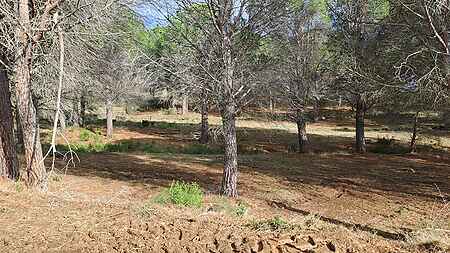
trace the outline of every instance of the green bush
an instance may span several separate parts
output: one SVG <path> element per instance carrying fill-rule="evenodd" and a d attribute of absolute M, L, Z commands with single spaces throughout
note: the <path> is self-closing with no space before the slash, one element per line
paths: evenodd
<path fill-rule="evenodd" d="M 192 207 L 201 207 L 203 200 L 203 193 L 201 189 L 198 184 L 194 183 L 189 183 L 174 181 L 169 188 L 165 190 L 158 195 L 153 199 L 154 202 L 160 204 L 173 204 L 181 206 Z"/>
<path fill-rule="evenodd" d="M 81 129 L 79 135 L 80 142 L 81 141 L 85 141 L 100 142 L 101 140 L 101 135 L 100 135 L 97 133 L 95 133 L 87 129 Z"/>

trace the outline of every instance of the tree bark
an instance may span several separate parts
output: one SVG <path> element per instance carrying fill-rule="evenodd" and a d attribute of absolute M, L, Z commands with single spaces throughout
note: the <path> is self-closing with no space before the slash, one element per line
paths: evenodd
<path fill-rule="evenodd" d="M 108 138 L 112 138 L 113 136 L 113 105 L 112 101 L 108 100 L 107 99 L 106 106 L 106 112 L 107 130 L 107 136 Z"/>
<path fill-rule="evenodd" d="M 15 121 L 15 131 L 17 146 L 17 151 L 22 153 L 24 152 L 23 148 L 24 146 L 23 137 L 23 133 L 20 121 L 20 118 L 19 113 L 17 107 L 14 113 Z"/>
<path fill-rule="evenodd" d="M 31 87 L 32 49 L 32 44 L 30 36 L 31 32 L 29 2 L 26 0 L 20 0 L 19 5 L 19 17 L 22 27 L 18 29 L 19 44 L 16 59 L 16 93 L 18 109 L 23 135 L 27 176 L 27 182 L 30 187 L 36 187 L 43 191 L 47 191 L 48 183 L 47 174 L 43 160 L 42 149 L 40 141 L 39 125 L 37 119 L 36 109 L 33 102 Z"/>
<path fill-rule="evenodd" d="M 75 127 L 80 127 L 80 120 L 81 122 L 80 116 L 79 103 L 77 99 L 74 102 L 73 100 L 71 115 L 71 122 L 74 128 Z"/>
<path fill-rule="evenodd" d="M 201 134 L 199 140 L 199 142 L 203 144 L 207 144 L 209 141 L 209 121 L 208 123 L 209 109 L 208 100 L 206 96 L 207 95 L 203 95 L 202 101 L 201 114 L 201 128 L 200 130 Z"/>
<path fill-rule="evenodd" d="M 63 110 L 61 110 L 59 114 L 59 119 L 60 127 L 62 131 L 65 131 L 66 127 L 66 118 L 65 114 Z"/>
<path fill-rule="evenodd" d="M 238 164 L 237 155 L 238 157 L 236 130 L 235 109 L 233 105 L 227 105 L 225 109 L 222 113 L 223 129 L 225 149 L 224 169 L 222 182 L 221 193 L 223 195 L 231 197 L 238 197 L 237 187 L 238 169 Z"/>
<path fill-rule="evenodd" d="M 221 189 L 221 194 L 230 197 L 237 197 L 238 195 L 237 187 L 238 169 L 238 156 L 236 130 L 236 115 L 237 111 L 234 93 L 234 65 L 232 53 L 232 47 L 231 38 L 228 33 L 230 28 L 224 25 L 222 33 L 224 37 L 222 42 L 224 74 L 223 77 L 223 88 L 221 96 L 221 110 L 223 125 L 223 130 L 225 149 L 224 171 Z"/>
<path fill-rule="evenodd" d="M 319 121 L 320 117 L 320 101 L 318 99 L 314 99 L 313 106 L 313 121 L 315 122 Z"/>
<path fill-rule="evenodd" d="M 298 132 L 298 151 L 299 153 L 303 153 L 307 152 L 308 136 L 307 137 L 306 124 L 306 118 L 303 110 L 299 109 L 297 109 L 296 116 L 296 120 Z"/>
<path fill-rule="evenodd" d="M 187 95 L 183 95 L 182 110 L 182 115 L 187 115 L 189 111 L 188 97 Z"/>
<path fill-rule="evenodd" d="M 421 112 L 416 112 L 414 119 L 412 135 L 410 143 L 410 153 L 416 153 L 417 151 L 417 146 L 416 148 L 418 134 L 419 120 L 419 113 Z"/>
<path fill-rule="evenodd" d="M 19 179 L 19 164 L 17 156 L 16 143 L 14 133 L 14 124 L 11 101 L 11 95 L 7 70 L 5 65 L 8 61 L 0 51 L 0 177 L 4 177 L 15 181 Z"/>
<path fill-rule="evenodd" d="M 365 134 L 365 115 L 366 107 L 364 99 L 359 97 L 357 102 L 356 109 L 356 113 L 355 117 L 356 121 L 356 152 L 363 153 L 367 152 L 366 151 Z"/>
<path fill-rule="evenodd" d="M 80 123 L 79 123 L 81 127 L 85 127 L 87 122 L 86 119 L 86 105 L 87 103 L 85 94 L 82 94 L 80 98 Z"/>

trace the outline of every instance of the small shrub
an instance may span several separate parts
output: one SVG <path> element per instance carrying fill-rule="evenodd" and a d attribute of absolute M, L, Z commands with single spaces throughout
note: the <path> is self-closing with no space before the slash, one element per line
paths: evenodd
<path fill-rule="evenodd" d="M 155 210 L 152 208 L 151 203 L 146 203 L 140 207 L 136 209 L 136 213 L 139 217 L 143 218 L 147 218 L 153 215 Z"/>
<path fill-rule="evenodd" d="M 255 230 L 262 231 L 280 231 L 290 229 L 293 227 L 289 223 L 278 216 L 275 217 L 271 219 L 259 221 L 253 221 L 247 225 L 249 226 L 249 227 Z"/>
<path fill-rule="evenodd" d="M 164 122 L 159 122 L 155 124 L 155 127 L 161 129 L 177 129 L 178 127 L 176 123 Z"/>
<path fill-rule="evenodd" d="M 171 186 L 162 192 L 152 200 L 156 203 L 161 204 L 169 204 L 169 203 L 181 206 L 192 207 L 201 207 L 203 200 L 203 193 L 201 189 L 198 184 L 194 183 L 188 183 L 176 181 L 171 184 Z"/>
<path fill-rule="evenodd" d="M 14 185 L 16 192 L 20 192 L 19 193 L 23 191 L 24 190 L 24 186 L 22 182 L 18 181 L 14 183 Z"/>
<path fill-rule="evenodd" d="M 236 205 L 232 205 L 227 198 L 222 198 L 210 209 L 213 210 L 223 212 L 227 213 L 227 214 L 235 216 L 240 217 L 244 216 L 248 211 L 248 205 L 243 202 L 238 202 L 238 204 Z"/>
<path fill-rule="evenodd" d="M 87 129 L 81 129 L 79 135 L 80 142 L 81 141 L 83 141 L 88 142 L 86 141 L 93 142 L 100 142 L 101 140 L 101 135 L 100 135 L 97 133 L 95 133 Z"/>

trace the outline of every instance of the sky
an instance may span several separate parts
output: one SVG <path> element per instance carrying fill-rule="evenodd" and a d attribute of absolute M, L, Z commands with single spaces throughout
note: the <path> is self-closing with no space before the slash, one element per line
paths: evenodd
<path fill-rule="evenodd" d="M 134 10 L 141 16 L 142 20 L 147 28 L 152 28 L 159 25 L 165 25 L 167 22 L 164 16 L 165 14 L 153 7 L 148 4 L 143 3 L 134 7 Z"/>

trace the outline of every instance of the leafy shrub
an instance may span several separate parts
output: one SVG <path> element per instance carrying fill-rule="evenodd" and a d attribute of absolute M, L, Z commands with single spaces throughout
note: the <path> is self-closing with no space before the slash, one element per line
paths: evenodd
<path fill-rule="evenodd" d="M 85 141 L 85 142 L 89 141 L 94 142 L 100 142 L 101 140 L 101 136 L 97 133 L 95 133 L 87 129 L 81 129 L 79 135 L 80 142 L 81 141 Z"/>
<path fill-rule="evenodd" d="M 153 199 L 154 202 L 160 204 L 169 204 L 169 203 L 181 206 L 194 207 L 201 207 L 203 200 L 203 193 L 201 189 L 198 184 L 194 183 L 189 183 L 174 181 L 169 188 L 165 190 L 158 195 Z"/>

